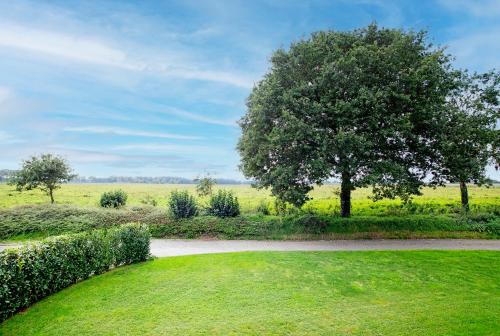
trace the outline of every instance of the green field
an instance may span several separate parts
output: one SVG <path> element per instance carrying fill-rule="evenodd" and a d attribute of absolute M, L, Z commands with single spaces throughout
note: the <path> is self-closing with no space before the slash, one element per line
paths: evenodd
<path fill-rule="evenodd" d="M 367 197 L 371 195 L 371 190 L 367 188 L 358 189 L 353 192 L 352 199 L 353 215 L 397 215 L 402 211 L 413 213 L 455 213 L 460 212 L 460 195 L 459 188 L 453 185 L 434 189 L 425 187 L 422 196 L 414 197 L 412 206 L 401 210 L 401 202 L 397 200 L 385 200 L 374 202 Z M 128 192 L 128 205 L 141 205 L 141 201 L 149 195 L 155 199 L 160 207 L 165 207 L 171 191 L 187 189 L 195 195 L 195 185 L 131 184 L 68 184 L 54 192 L 57 204 L 67 204 L 91 206 L 98 206 L 99 197 L 103 192 L 120 188 Z M 340 205 L 338 195 L 339 187 L 335 185 L 325 185 L 314 189 L 310 195 L 313 199 L 304 206 L 305 209 L 311 209 L 318 214 L 338 214 Z M 273 199 L 267 190 L 258 190 L 247 185 L 222 185 L 217 188 L 224 188 L 232 190 L 239 197 L 242 213 L 246 214 L 255 212 L 260 203 L 267 202 L 272 207 Z M 18 192 L 11 186 L 0 183 L 0 207 L 10 207 L 18 205 L 35 204 L 45 204 L 50 201 L 45 194 L 37 190 Z M 500 185 L 489 188 L 469 186 L 471 208 L 473 212 L 487 212 L 500 211 Z"/>
<path fill-rule="evenodd" d="M 500 234 L 500 187 L 482 188 L 470 187 L 471 213 L 465 217 L 461 210 L 458 186 L 448 186 L 435 189 L 427 188 L 422 196 L 416 197 L 410 204 L 404 205 L 398 200 L 385 200 L 374 202 L 369 198 L 370 189 L 358 189 L 353 192 L 353 217 L 341 219 L 339 212 L 338 186 L 330 185 L 319 187 L 310 194 L 314 198 L 300 209 L 289 207 L 285 213 L 276 213 L 274 206 L 274 201 L 266 190 L 258 190 L 246 185 L 218 186 L 231 190 L 238 196 L 242 212 L 240 217 L 222 219 L 206 215 L 202 207 L 207 204 L 207 198 L 197 198 L 201 208 L 200 216 L 184 220 L 176 220 L 168 213 L 167 200 L 172 190 L 186 189 L 195 194 L 195 185 L 125 184 L 69 184 L 56 191 L 56 205 L 49 205 L 47 196 L 39 191 L 17 192 L 9 185 L 0 185 L 0 241 L 37 239 L 53 235 L 114 226 L 132 222 L 142 223 L 149 226 L 154 237 L 185 238 L 214 237 L 224 239 L 348 239 L 371 238 L 498 238 Z M 129 196 L 127 207 L 119 209 L 106 209 L 98 206 L 99 197 L 104 192 L 119 188 L 125 190 Z M 154 207 L 141 203 L 148 195 L 159 203 Z M 257 208 L 264 203 L 269 210 L 269 214 L 259 213 Z"/>
<path fill-rule="evenodd" d="M 237 253 L 166 258 L 120 268 L 77 284 L 45 299 L 0 325 L 0 335 L 226 335 L 232 334 L 264 335 L 496 335 L 500 329 L 500 272 L 500 254 L 496 252 L 444 252 L 265 252 Z"/>

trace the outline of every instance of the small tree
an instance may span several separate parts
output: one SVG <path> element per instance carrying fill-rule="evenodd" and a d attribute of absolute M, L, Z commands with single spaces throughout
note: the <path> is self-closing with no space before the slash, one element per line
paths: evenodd
<path fill-rule="evenodd" d="M 500 89 L 500 74 L 493 72 L 471 75 L 463 71 L 457 78 L 457 86 L 450 96 L 445 110 L 442 116 L 446 119 L 442 123 L 443 127 L 439 137 L 439 146 L 442 169 L 439 176 L 435 176 L 435 180 L 441 180 L 460 184 L 462 210 L 469 211 L 469 201 L 467 184 L 472 183 L 478 185 L 489 184 L 485 170 L 488 163 L 498 162 L 498 146 L 499 132 L 496 128 L 500 111 L 499 93 Z"/>
<path fill-rule="evenodd" d="M 54 198 L 53 193 L 55 189 L 60 188 L 60 184 L 68 182 L 75 177 L 68 163 L 61 157 L 50 154 L 43 154 L 38 157 L 34 156 L 27 160 L 23 161 L 22 168 L 13 175 L 8 184 L 15 185 L 18 191 L 35 189 L 37 188 L 47 193 L 50 197 L 52 203 L 54 203 Z"/>
<path fill-rule="evenodd" d="M 213 188 L 216 183 L 215 179 L 210 177 L 210 175 L 200 178 L 196 179 L 195 181 L 197 182 L 196 189 L 198 196 L 202 197 L 206 196 L 210 196 L 212 194 Z"/>

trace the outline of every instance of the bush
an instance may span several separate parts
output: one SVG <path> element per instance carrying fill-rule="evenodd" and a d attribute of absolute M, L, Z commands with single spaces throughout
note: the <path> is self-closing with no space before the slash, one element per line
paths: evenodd
<path fill-rule="evenodd" d="M 127 194 L 125 191 L 121 190 L 114 190 L 116 191 L 112 191 L 106 192 L 101 195 L 100 204 L 101 207 L 112 208 L 119 208 L 123 206 L 125 206 L 127 199 Z"/>
<path fill-rule="evenodd" d="M 42 298 L 89 277 L 106 271 L 113 267 L 147 260 L 149 256 L 150 235 L 147 227 L 134 224 L 130 224 L 108 230 L 97 230 L 71 235 L 54 237 L 37 243 L 16 249 L 10 249 L 0 252 L 0 317 L 0 323 L 16 312 L 36 302 Z"/>
<path fill-rule="evenodd" d="M 141 198 L 141 203 L 146 205 L 150 205 L 156 207 L 158 203 L 157 203 L 156 199 L 155 199 L 150 195 L 146 195 L 146 197 L 142 199 Z"/>
<path fill-rule="evenodd" d="M 224 218 L 225 217 L 237 217 L 240 213 L 240 209 L 238 200 L 231 191 L 220 190 L 210 198 L 210 202 L 208 212 L 211 215 Z"/>
<path fill-rule="evenodd" d="M 256 210 L 258 214 L 266 215 L 270 215 L 270 211 L 268 202 L 267 202 L 263 200 L 258 205 Z"/>
<path fill-rule="evenodd" d="M 177 219 L 186 218 L 190 218 L 195 216 L 198 214 L 198 210 L 196 202 L 193 196 L 189 195 L 188 191 L 173 191 L 171 194 L 168 205 L 171 213 L 173 217 Z"/>

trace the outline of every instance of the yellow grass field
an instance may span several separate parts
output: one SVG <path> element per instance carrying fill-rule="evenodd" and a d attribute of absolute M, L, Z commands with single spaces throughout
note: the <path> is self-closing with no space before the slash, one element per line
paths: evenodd
<path fill-rule="evenodd" d="M 106 191 L 121 189 L 128 193 L 128 206 L 140 205 L 148 195 L 156 200 L 161 207 L 166 206 L 171 190 L 187 190 L 195 195 L 195 185 L 138 184 L 68 184 L 55 191 L 56 203 L 89 206 L 97 206 L 101 194 Z M 460 203 L 460 195 L 458 186 L 454 185 L 433 189 L 425 188 L 422 196 L 414 197 L 413 204 L 416 213 L 429 213 L 452 212 L 459 211 Z M 239 199 L 242 212 L 247 213 L 255 212 L 260 203 L 265 202 L 272 206 L 273 200 L 268 190 L 258 190 L 248 185 L 220 185 L 215 188 L 231 189 Z M 368 198 L 371 194 L 370 189 L 364 188 L 353 191 L 353 214 L 374 214 L 395 210 L 402 204 L 399 200 L 385 200 L 374 202 Z M 42 192 L 38 190 L 19 192 L 12 186 L 0 184 L 0 207 L 9 207 L 30 204 L 43 204 L 49 202 L 49 198 Z M 304 205 L 320 213 L 331 214 L 339 211 L 338 185 L 325 185 L 314 189 L 310 195 L 313 199 Z M 500 210 L 500 186 L 496 185 L 490 188 L 470 186 L 469 189 L 471 208 L 477 211 L 484 210 L 488 212 Z M 207 200 L 200 199 L 202 203 Z"/>

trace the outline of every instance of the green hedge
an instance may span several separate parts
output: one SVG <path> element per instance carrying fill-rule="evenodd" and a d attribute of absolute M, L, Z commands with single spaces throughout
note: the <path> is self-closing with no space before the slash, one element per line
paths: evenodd
<path fill-rule="evenodd" d="M 34 303 L 44 297 L 58 291 L 90 276 L 102 273 L 113 267 L 147 260 L 149 256 L 150 234 L 146 226 L 134 224 L 130 224 L 106 230 L 95 230 L 84 233 L 53 237 L 31 245 L 16 249 L 8 249 L 0 253 L 0 322 L 4 320 L 16 312 Z"/>
<path fill-rule="evenodd" d="M 342 218 L 338 216 L 310 214 L 298 214 L 282 216 L 246 215 L 238 217 L 219 218 L 211 216 L 199 216 L 188 219 L 177 220 L 170 217 L 167 209 L 160 207 L 132 207 L 120 209 L 111 209 L 92 207 L 81 207 L 65 205 L 56 205 L 42 206 L 38 205 L 0 209 L 0 240 L 13 240 L 34 239 L 63 234 L 115 227 L 128 223 L 140 223 L 148 226 L 153 237 L 193 238 L 203 236 L 209 236 L 230 239 L 244 238 L 271 239 L 297 239 L 364 238 L 393 238 L 426 237 L 431 238 L 460 237 L 455 234 L 447 234 L 446 232 L 471 233 L 462 237 L 489 238 L 498 238 L 500 234 L 500 217 L 493 214 L 449 215 L 370 216 L 354 216 L 350 218 Z M 318 234 L 330 236 L 313 236 Z M 433 233 L 439 233 L 438 237 Z"/>

